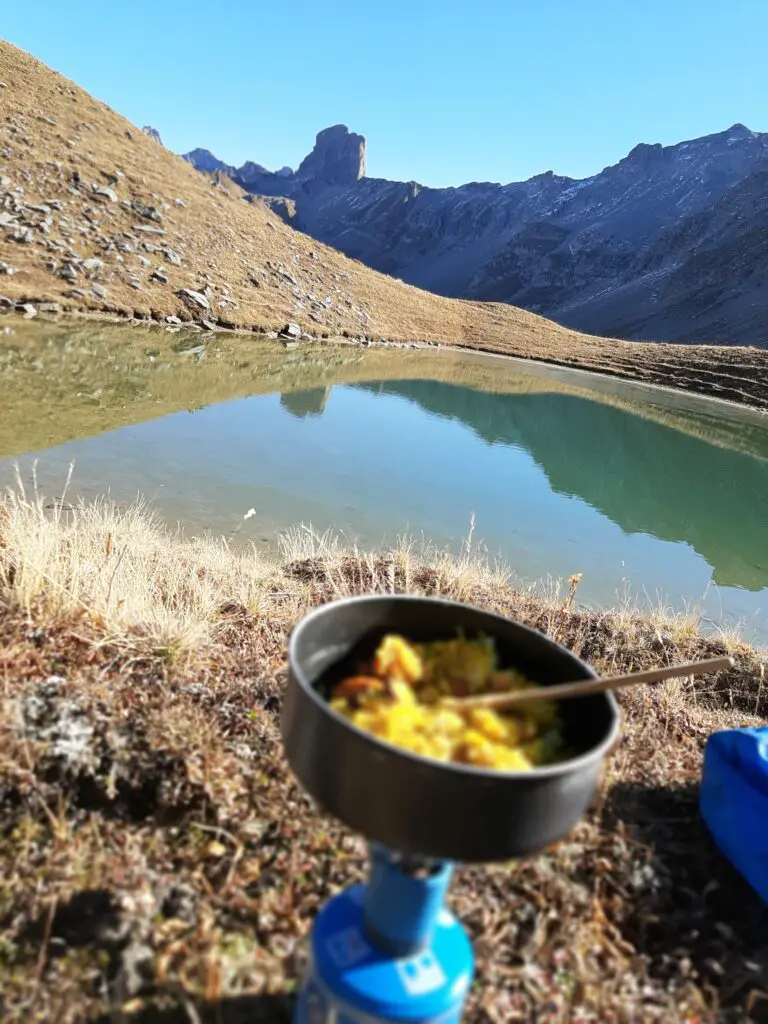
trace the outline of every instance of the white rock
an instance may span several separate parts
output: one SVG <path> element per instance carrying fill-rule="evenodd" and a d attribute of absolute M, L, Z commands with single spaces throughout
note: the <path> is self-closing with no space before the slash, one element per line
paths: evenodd
<path fill-rule="evenodd" d="M 208 299 L 202 293 L 190 289 L 182 288 L 177 293 L 188 306 L 209 310 L 210 306 Z"/>

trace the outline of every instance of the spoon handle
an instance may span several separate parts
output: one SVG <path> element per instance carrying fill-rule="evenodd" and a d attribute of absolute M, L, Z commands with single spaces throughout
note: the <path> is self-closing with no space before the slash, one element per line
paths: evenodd
<path fill-rule="evenodd" d="M 516 704 L 541 699 L 560 700 L 589 695 L 646 683 L 655 683 L 676 677 L 707 674 L 733 667 L 734 660 L 728 656 L 708 659 L 675 666 L 670 666 L 596 679 L 580 680 L 527 690 L 519 690 L 503 693 L 451 699 L 444 703 L 456 709 L 476 707 L 481 708 L 502 709 Z"/>

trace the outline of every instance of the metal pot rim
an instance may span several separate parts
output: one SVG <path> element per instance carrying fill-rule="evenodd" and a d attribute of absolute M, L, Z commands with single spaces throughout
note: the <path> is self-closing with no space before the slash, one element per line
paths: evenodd
<path fill-rule="evenodd" d="M 440 761 L 417 754 L 380 739 L 355 725 L 333 708 L 308 680 L 297 656 L 297 646 L 302 632 L 325 614 L 348 605 L 374 602 L 426 603 L 450 609 L 474 611 L 502 623 L 511 624 L 539 640 L 544 640 L 577 661 L 584 668 L 586 677 L 598 677 L 591 667 L 562 645 L 520 622 L 466 603 L 440 598 L 401 594 L 372 594 L 350 597 L 328 602 L 314 609 L 301 619 L 290 635 L 288 649 L 290 670 L 306 695 L 336 722 L 366 740 L 372 748 L 433 769 L 438 768 L 455 775 L 499 780 L 506 778 L 512 780 L 536 777 L 543 778 L 571 774 L 602 759 L 608 754 L 618 738 L 621 722 L 617 701 L 611 692 L 603 694 L 613 712 L 611 728 L 601 742 L 573 758 L 523 771 L 504 771 Z"/>

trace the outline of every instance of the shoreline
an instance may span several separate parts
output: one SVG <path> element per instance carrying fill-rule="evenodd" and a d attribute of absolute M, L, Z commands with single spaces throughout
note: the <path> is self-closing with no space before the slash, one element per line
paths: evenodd
<path fill-rule="evenodd" d="M 601 364 L 598 369 L 587 360 L 561 359 L 553 355 L 521 355 L 478 344 L 463 345 L 434 340 L 385 338 L 358 340 L 345 334 L 335 335 L 325 332 L 297 342 L 280 334 L 280 327 L 269 331 L 262 326 L 216 325 L 214 329 L 193 321 L 171 326 L 164 319 L 138 318 L 131 315 L 90 309 L 68 308 L 61 313 L 36 313 L 33 318 L 45 323 L 64 324 L 67 319 L 160 329 L 211 335 L 221 334 L 230 336 L 278 341 L 292 348 L 303 348 L 313 344 L 344 345 L 352 347 L 424 349 L 505 359 L 523 366 L 531 364 L 545 368 L 549 367 L 608 381 L 615 381 L 662 393 L 708 400 L 732 409 L 744 409 L 768 417 L 768 351 L 724 346 L 686 346 L 695 354 L 702 349 L 714 351 L 722 356 L 735 352 L 750 352 L 765 356 L 765 382 L 757 381 L 756 394 L 741 399 L 712 393 L 712 387 L 700 382 L 689 387 L 682 387 L 674 383 L 674 374 L 664 362 L 665 342 L 626 342 L 621 339 L 608 339 L 616 346 L 641 344 L 659 358 L 655 366 L 659 378 L 647 376 L 654 373 L 654 360 L 633 373 Z M 8 317 L 29 320 L 17 308 L 7 308 L 0 311 Z M 722 370 L 718 378 L 724 383 L 716 385 L 724 390 L 731 388 L 726 373 Z M 24 301 L 34 304 L 46 301 L 29 299 Z"/>
<path fill-rule="evenodd" d="M 636 387 L 642 391 L 658 392 L 664 395 L 680 397 L 689 396 L 696 402 L 705 401 L 735 411 L 746 411 L 768 419 L 768 405 L 755 405 L 726 398 L 703 391 L 688 391 L 660 382 L 655 382 L 621 374 L 605 369 L 599 371 L 587 368 L 569 362 L 541 358 L 516 356 L 490 350 L 473 349 L 457 346 L 439 345 L 440 349 L 467 354 L 479 354 L 489 358 L 502 359 L 525 366 L 531 364 L 538 367 L 564 370 L 569 374 L 584 376 L 600 381 L 614 381 Z M 653 342 L 648 344 L 665 344 Z"/>

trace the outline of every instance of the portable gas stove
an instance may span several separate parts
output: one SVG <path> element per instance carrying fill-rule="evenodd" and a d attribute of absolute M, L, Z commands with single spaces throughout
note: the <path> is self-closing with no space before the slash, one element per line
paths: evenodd
<path fill-rule="evenodd" d="M 458 634 L 494 636 L 502 664 L 515 665 L 529 677 L 554 683 L 595 676 L 593 669 L 562 647 L 522 625 L 470 607 L 436 599 L 386 595 L 355 598 L 327 605 L 308 615 L 293 632 L 289 650 L 290 673 L 282 720 L 285 749 L 293 770 L 306 791 L 328 812 L 367 838 L 370 850 L 369 880 L 335 896 L 319 911 L 310 937 L 309 965 L 295 1009 L 294 1024 L 457 1024 L 473 979 L 474 961 L 470 940 L 445 903 L 454 863 L 504 861 L 538 852 L 567 833 L 581 816 L 596 787 L 601 763 L 619 733 L 618 708 L 611 694 L 598 694 L 563 703 L 566 742 L 575 755 L 563 762 L 518 774 L 432 761 L 386 743 L 357 728 L 331 708 L 326 699 L 332 687 L 360 661 L 370 657 L 384 633 L 397 632 L 416 642 L 451 638 Z"/>

